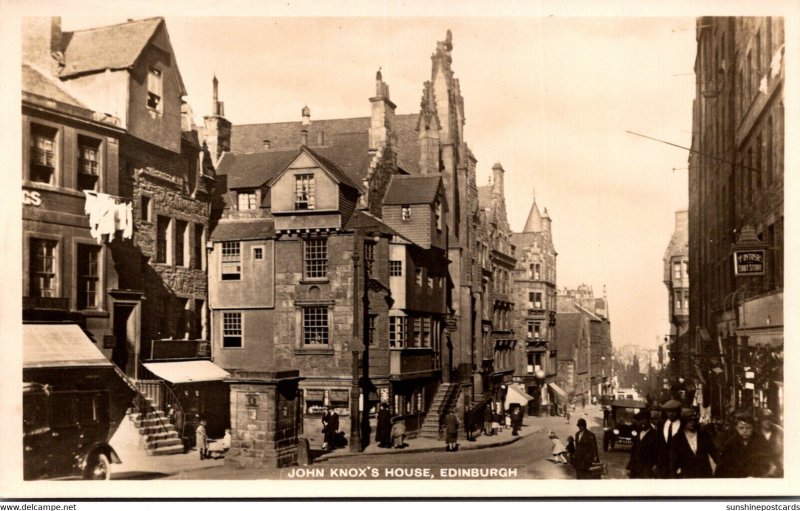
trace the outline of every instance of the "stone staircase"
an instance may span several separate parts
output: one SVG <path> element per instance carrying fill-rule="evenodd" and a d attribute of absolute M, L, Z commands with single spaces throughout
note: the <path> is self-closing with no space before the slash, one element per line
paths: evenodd
<path fill-rule="evenodd" d="M 151 406 L 146 407 L 149 411 L 142 413 L 134 413 L 129 416 L 142 437 L 141 444 L 149 456 L 180 454 L 184 452 L 183 442 L 171 418 L 166 418 L 163 411 L 157 410 L 149 398 L 145 398 Z"/>
<path fill-rule="evenodd" d="M 439 387 L 424 421 L 420 431 L 419 436 L 425 438 L 439 438 L 440 425 L 442 418 L 447 412 L 453 408 L 457 400 L 459 389 L 459 385 L 454 383 L 442 383 Z"/>

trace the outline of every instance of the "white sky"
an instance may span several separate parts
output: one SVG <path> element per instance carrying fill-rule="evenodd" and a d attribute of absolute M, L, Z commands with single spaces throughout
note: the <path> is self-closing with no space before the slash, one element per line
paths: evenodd
<path fill-rule="evenodd" d="M 418 113 L 423 81 L 430 79 L 432 53 L 449 28 L 453 34 L 453 65 L 465 102 L 465 138 L 478 159 L 478 185 L 487 184 L 493 163 L 500 160 L 506 170 L 506 198 L 512 230 L 522 230 L 530 208 L 534 189 L 540 209 L 546 208 L 553 220 L 554 241 L 558 252 L 558 286 L 574 287 L 583 282 L 592 285 L 598 297 L 606 284 L 612 322 L 612 341 L 618 346 L 630 343 L 652 346 L 669 331 L 666 289 L 662 281 L 662 258 L 674 227 L 674 210 L 687 208 L 687 151 L 626 134 L 629 129 L 689 147 L 694 86 L 694 18 L 563 18 L 557 17 L 487 18 L 307 17 L 167 18 L 167 26 L 194 113 L 198 120 L 211 109 L 211 77 L 216 72 L 227 118 L 237 124 L 299 120 L 302 106 L 309 105 L 313 119 L 370 116 L 369 98 L 374 94 L 374 74 L 380 65 L 399 114 Z M 63 30 L 125 21 L 119 18 L 86 19 L 63 17 Z"/>

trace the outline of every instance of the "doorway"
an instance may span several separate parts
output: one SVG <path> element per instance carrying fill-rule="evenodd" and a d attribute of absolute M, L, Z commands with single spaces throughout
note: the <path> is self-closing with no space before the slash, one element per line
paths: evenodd
<path fill-rule="evenodd" d="M 113 334 L 114 332 L 115 342 L 113 346 L 111 360 L 116 365 L 127 375 L 131 377 L 135 377 L 135 366 L 136 362 L 135 349 L 136 330 L 134 309 L 136 305 L 115 303 L 114 307 Z"/>

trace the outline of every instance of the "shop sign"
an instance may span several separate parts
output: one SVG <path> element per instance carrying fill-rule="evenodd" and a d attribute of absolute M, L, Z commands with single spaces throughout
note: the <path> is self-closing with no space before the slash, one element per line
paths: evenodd
<path fill-rule="evenodd" d="M 41 206 L 42 202 L 40 192 L 35 190 L 30 190 L 22 189 L 22 201 L 23 205 L 36 206 L 36 207 Z"/>
<path fill-rule="evenodd" d="M 764 275 L 764 271 L 765 249 L 748 249 L 746 250 L 738 250 L 734 252 L 734 267 L 736 276 L 755 276 Z"/>

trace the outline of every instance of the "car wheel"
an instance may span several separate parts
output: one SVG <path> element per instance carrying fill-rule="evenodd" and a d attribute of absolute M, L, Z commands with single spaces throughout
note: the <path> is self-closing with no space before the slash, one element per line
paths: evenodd
<path fill-rule="evenodd" d="M 99 453 L 92 457 L 92 461 L 87 467 L 85 479 L 94 480 L 109 480 L 111 476 L 111 466 L 108 458 L 105 454 Z"/>

